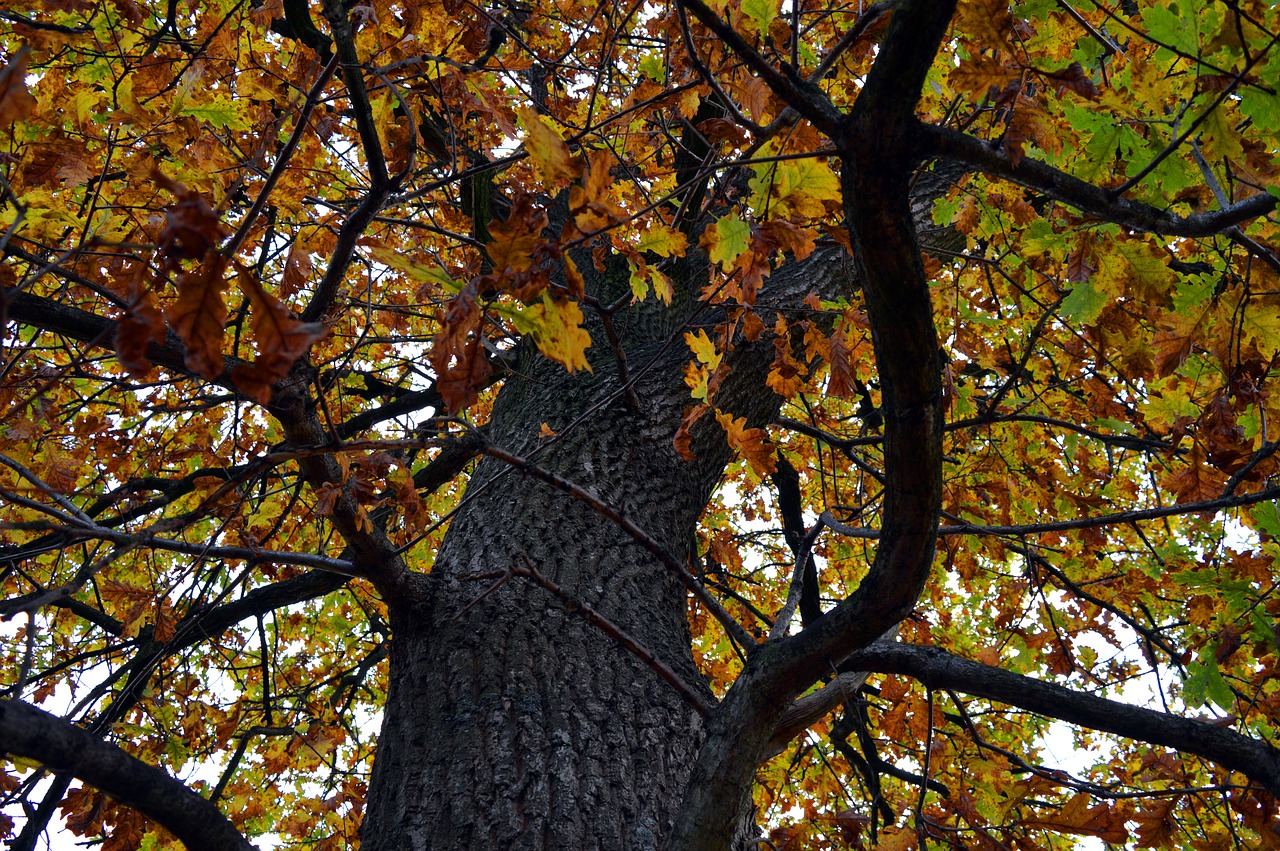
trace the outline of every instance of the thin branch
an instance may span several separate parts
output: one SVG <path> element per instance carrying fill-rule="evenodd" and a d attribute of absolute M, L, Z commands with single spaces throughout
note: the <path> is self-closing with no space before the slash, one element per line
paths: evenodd
<path fill-rule="evenodd" d="M 1038 524 L 1008 525 L 985 525 L 968 523 L 960 525 L 940 526 L 938 531 L 939 536 L 972 535 L 1018 536 L 1103 527 L 1241 507 L 1280 498 L 1280 487 L 1273 487 L 1257 492 L 1238 496 L 1230 495 L 1202 502 L 1178 504 L 1111 514 Z M 848 537 L 864 539 L 877 539 L 881 537 L 881 531 L 865 527 L 855 527 L 842 523 L 825 511 L 823 521 L 830 528 Z"/>
<path fill-rule="evenodd" d="M 842 117 L 825 93 L 816 85 L 798 77 L 795 70 L 788 67 L 789 74 L 785 74 L 776 69 L 724 20 L 701 0 L 678 0 L 678 6 L 691 12 L 739 58 L 745 62 L 778 97 L 814 124 L 817 129 L 836 140 L 841 134 Z"/>
<path fill-rule="evenodd" d="M 651 668 L 666 682 L 673 687 L 686 702 L 705 719 L 712 713 L 714 706 L 707 698 L 687 683 L 665 663 L 622 629 L 585 602 L 574 598 L 556 583 L 542 575 L 527 556 L 522 556 L 524 564 L 511 567 L 511 574 L 528 578 L 557 598 L 568 613 L 579 616 L 603 632 Z"/>
<path fill-rule="evenodd" d="M 486 442 L 481 450 L 482 454 L 501 460 L 519 470 L 552 486 L 584 504 L 618 526 L 658 560 L 665 567 L 677 576 L 686 587 L 718 620 L 732 639 L 745 647 L 753 647 L 757 642 L 737 620 L 733 618 L 693 575 L 655 539 L 616 509 L 588 490 L 519 456 Z"/>

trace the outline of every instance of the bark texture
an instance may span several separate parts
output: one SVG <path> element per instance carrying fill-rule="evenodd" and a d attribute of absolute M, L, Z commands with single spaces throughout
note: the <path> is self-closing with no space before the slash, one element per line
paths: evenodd
<path fill-rule="evenodd" d="M 499 461 L 487 458 L 477 469 L 421 594 L 393 602 L 390 688 L 363 835 L 365 849 L 653 849 L 663 844 L 703 737 L 702 720 L 694 709 L 648 665 L 563 606 L 550 592 L 524 577 L 494 578 L 525 561 L 575 599 L 601 613 L 697 690 L 711 697 L 693 664 L 687 620 L 687 593 L 679 578 L 613 523 L 588 506 Z M 527 352 L 498 397 L 488 440 L 596 494 L 682 561 L 687 557 L 697 522 L 731 454 L 712 418 L 694 433 L 695 462 L 682 461 L 673 447 L 678 412 L 691 403 L 681 372 L 689 356 L 679 334 L 689 314 L 644 308 L 619 318 L 619 331 L 635 381 L 636 408 L 619 392 L 618 362 L 597 332 L 592 373 L 571 376 Z M 716 400 L 757 425 L 774 415 L 781 401 L 764 383 L 774 346 L 767 338 L 733 353 L 734 369 Z M 838 249 L 828 249 L 773 276 L 770 292 L 788 298 L 847 279 L 851 261 Z M 695 256 L 678 273 L 692 291 L 705 273 Z M 555 440 L 538 437 L 543 422 L 561 435 Z"/>

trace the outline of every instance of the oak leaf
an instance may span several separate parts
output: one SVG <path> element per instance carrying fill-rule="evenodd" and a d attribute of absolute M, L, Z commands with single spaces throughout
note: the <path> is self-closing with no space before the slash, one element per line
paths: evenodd
<path fill-rule="evenodd" d="M 175 203 L 165 208 L 165 225 L 159 236 L 159 251 L 163 261 L 163 268 L 172 271 L 181 268 L 180 261 L 205 258 L 229 232 L 216 213 L 201 194 L 168 177 L 158 170 L 153 170 L 152 177 L 157 185 L 175 195 L 177 199 Z"/>
<path fill-rule="evenodd" d="M 303 356 L 313 344 L 328 335 L 328 329 L 320 323 L 303 322 L 295 319 L 285 305 L 263 289 L 253 272 L 237 264 L 237 278 L 240 288 L 251 302 L 250 326 L 260 354 L 253 364 L 238 366 L 231 375 L 237 387 L 248 396 L 261 404 L 267 404 L 271 397 L 271 385 L 285 376 L 296 361 Z"/>
<path fill-rule="evenodd" d="M 165 323 L 151 292 L 139 287 L 125 312 L 116 325 L 114 342 L 119 362 L 133 378 L 142 378 L 153 368 L 146 355 L 146 349 L 153 342 L 162 342 L 165 337 Z"/>
<path fill-rule="evenodd" d="M 184 361 L 187 368 L 206 379 L 215 379 L 223 370 L 222 344 L 227 313 L 223 297 L 227 284 L 225 275 L 228 259 L 217 251 L 209 251 L 195 270 L 182 272 L 177 279 L 178 299 L 166 310 L 166 320 L 186 346 Z"/>
<path fill-rule="evenodd" d="M 1128 830 L 1125 824 L 1125 816 L 1121 811 L 1106 803 L 1099 803 L 1090 807 L 1090 796 L 1083 792 L 1075 795 L 1056 813 L 1025 819 L 1023 825 L 1057 832 L 1096 837 L 1107 843 L 1124 843 L 1128 838 Z"/>
<path fill-rule="evenodd" d="M 716 419 L 725 430 L 729 446 L 742 455 L 756 475 L 761 476 L 776 472 L 777 464 L 776 451 L 763 428 L 747 428 L 745 417 L 733 418 L 731 415 L 716 411 Z"/>
<path fill-rule="evenodd" d="M 526 132 L 525 147 L 538 175 L 549 188 L 563 187 L 578 177 L 582 166 L 572 158 L 571 151 L 559 132 L 549 121 L 532 108 L 523 108 L 516 111 L 521 126 Z"/>
<path fill-rule="evenodd" d="M 482 342 L 480 331 L 483 314 L 478 305 L 478 282 L 474 280 L 466 285 L 458 295 L 451 299 L 441 316 L 441 329 L 434 339 L 428 358 L 436 377 L 436 387 L 449 413 L 453 414 L 475 401 L 492 372 Z"/>
<path fill-rule="evenodd" d="M 37 104 L 35 99 L 29 92 L 26 85 L 27 59 L 30 53 L 30 48 L 24 44 L 0 70 L 0 126 L 28 118 L 33 112 Z"/>

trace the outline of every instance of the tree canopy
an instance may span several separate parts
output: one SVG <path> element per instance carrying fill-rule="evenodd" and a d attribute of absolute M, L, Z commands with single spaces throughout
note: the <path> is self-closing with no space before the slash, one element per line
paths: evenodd
<path fill-rule="evenodd" d="M 667 747 L 656 822 L 637 821 L 628 847 L 723 848 L 761 830 L 773 848 L 1064 848 L 1087 840 L 1174 849 L 1280 848 L 1280 7 L 1265 0 L 28 0 L 0 11 L 0 837 L 29 849 L 48 828 L 102 841 L 104 848 L 390 847 L 415 809 L 387 791 L 370 794 L 378 731 L 413 727 L 395 707 L 387 660 L 439 654 L 517 599 L 529 636 L 580 628 L 647 696 L 616 710 L 622 724 L 654 735 L 632 751 Z M 381 752 L 373 785 L 412 772 L 414 757 Z M 611 821 L 589 796 L 557 804 L 581 820 Z M 466 669 L 475 680 L 509 677 L 525 662 Z M 612 666 L 567 651 L 562 672 Z M 526 767 L 494 756 L 491 780 Z M 484 558 L 457 554 L 492 531 Z M 521 493 L 554 494 L 538 514 Z"/>

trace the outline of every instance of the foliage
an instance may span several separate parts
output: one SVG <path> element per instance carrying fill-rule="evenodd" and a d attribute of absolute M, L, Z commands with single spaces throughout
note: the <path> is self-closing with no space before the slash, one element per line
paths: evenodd
<path fill-rule="evenodd" d="M 715 695 L 725 696 L 746 663 L 743 639 L 783 638 L 813 624 L 797 578 L 829 610 L 867 578 L 884 526 L 886 404 L 876 309 L 857 287 L 774 300 L 770 278 L 832 245 L 868 252 L 846 225 L 851 204 L 878 205 L 873 189 L 847 181 L 855 153 L 881 145 L 856 121 L 895 18 L 915 5 L 737 0 L 635 3 L 552 0 L 490 8 L 461 0 L 339 3 L 43 0 L 0 12 L 0 321 L 0 555 L 5 696 L 41 706 L 189 782 L 248 836 L 276 834 L 285 844 L 337 849 L 356 842 L 386 685 L 388 568 L 360 562 L 374 544 L 429 573 L 503 381 L 538 352 L 582 381 L 664 367 L 627 350 L 627 311 L 670 318 L 667 350 L 679 350 L 688 398 L 663 412 L 676 450 L 692 462 L 700 432 L 728 442 L 736 457 L 702 518 L 691 564 L 706 593 L 689 604 L 693 652 Z M 1270 743 L 1280 722 L 1277 472 L 1280 347 L 1280 7 L 1260 0 L 963 1 L 913 103 L 924 129 L 912 137 L 924 272 L 942 356 L 942 490 L 936 560 L 896 638 L 1072 689 L 1208 721 L 1256 743 Z M 830 704 L 756 773 L 755 806 L 777 849 L 868 847 L 1064 848 L 1083 837 L 1146 848 L 1280 847 L 1274 785 L 1199 754 L 1075 726 L 1074 773 L 1060 769 L 1062 716 L 903 670 Z M 40 829 L 56 807 L 68 830 L 118 850 L 173 842 L 162 826 L 62 772 L 47 789 L 35 761 L 16 757 L 0 774 L 0 836 Z M 763 341 L 772 359 L 753 392 L 781 397 L 776 419 L 751 423 L 722 398 L 739 350 Z M 714 267 L 704 288 L 681 274 L 703 254 Z M 621 263 L 624 283 L 606 299 L 596 282 Z M 548 409 L 540 441 L 573 427 Z M 746 628 L 725 628 L 709 598 Z"/>

